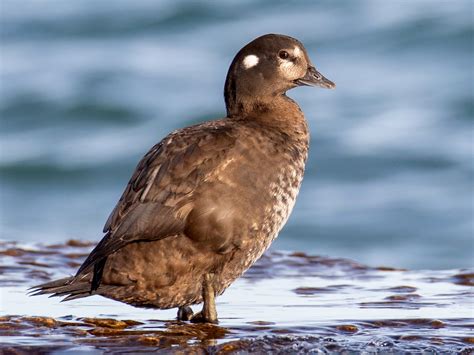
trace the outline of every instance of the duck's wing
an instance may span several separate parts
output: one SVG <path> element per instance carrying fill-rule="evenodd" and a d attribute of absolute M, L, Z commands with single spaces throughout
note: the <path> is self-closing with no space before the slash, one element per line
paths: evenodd
<path fill-rule="evenodd" d="M 131 242 L 157 240 L 183 232 L 187 215 L 193 208 L 193 193 L 199 184 L 218 167 L 235 143 L 235 137 L 232 133 L 232 129 L 227 126 L 224 121 L 214 121 L 173 132 L 156 145 L 142 158 L 116 206 L 109 217 L 104 228 L 105 236 L 93 250 L 79 269 L 76 276 L 84 272 L 95 264 L 95 268 L 103 268 L 106 257 Z"/>

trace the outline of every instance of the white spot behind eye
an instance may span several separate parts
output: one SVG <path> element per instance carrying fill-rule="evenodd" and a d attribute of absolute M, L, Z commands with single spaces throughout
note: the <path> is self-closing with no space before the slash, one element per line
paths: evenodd
<path fill-rule="evenodd" d="M 244 58 L 242 63 L 246 70 L 247 69 L 248 69 L 255 66 L 259 63 L 259 58 L 255 55 L 249 55 Z"/>

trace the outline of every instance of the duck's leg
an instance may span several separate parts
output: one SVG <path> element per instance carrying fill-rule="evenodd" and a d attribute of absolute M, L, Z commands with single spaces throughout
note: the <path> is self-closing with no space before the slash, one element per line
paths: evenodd
<path fill-rule="evenodd" d="M 191 322 L 196 323 L 218 323 L 217 314 L 215 303 L 215 293 L 214 289 L 212 285 L 212 279 L 211 274 L 206 274 L 203 279 L 202 293 L 203 301 L 204 302 L 202 311 L 192 317 Z"/>
<path fill-rule="evenodd" d="M 188 306 L 183 306 L 178 308 L 177 319 L 179 321 L 188 321 L 192 319 L 194 314 L 192 309 Z"/>

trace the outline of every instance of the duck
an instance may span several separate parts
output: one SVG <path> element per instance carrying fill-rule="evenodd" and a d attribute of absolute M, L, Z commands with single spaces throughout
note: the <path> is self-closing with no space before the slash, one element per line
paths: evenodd
<path fill-rule="evenodd" d="M 250 41 L 235 55 L 227 74 L 224 91 L 227 116 L 173 131 L 148 151 L 138 164 L 123 193 L 104 226 L 103 237 L 87 257 L 75 275 L 35 286 L 30 290 L 33 295 L 50 294 L 61 297 L 66 301 L 97 295 L 138 307 L 158 309 L 178 308 L 177 319 L 183 321 L 217 323 L 216 297 L 220 295 L 262 256 L 277 236 L 290 215 L 302 182 L 308 153 L 310 135 L 306 119 L 298 104 L 286 94 L 288 90 L 302 86 L 312 86 L 332 89 L 336 85 L 316 69 L 302 43 L 295 38 L 279 34 L 267 34 Z M 195 314 L 190 306 L 203 303 L 202 310 Z"/>

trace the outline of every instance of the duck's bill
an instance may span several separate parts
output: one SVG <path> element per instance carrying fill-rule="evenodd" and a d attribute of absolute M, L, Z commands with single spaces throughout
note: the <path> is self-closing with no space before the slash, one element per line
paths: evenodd
<path fill-rule="evenodd" d="M 313 67 L 309 67 L 304 77 L 303 77 L 299 79 L 295 80 L 295 83 L 300 86 L 317 86 L 330 89 L 334 89 L 336 87 L 335 83 L 326 78 Z"/>

